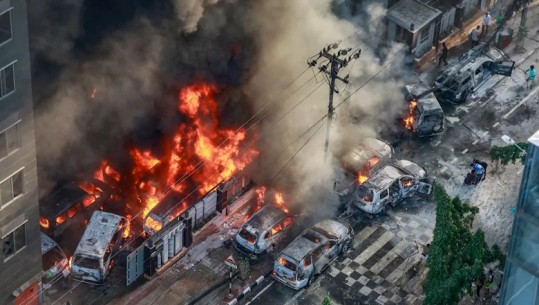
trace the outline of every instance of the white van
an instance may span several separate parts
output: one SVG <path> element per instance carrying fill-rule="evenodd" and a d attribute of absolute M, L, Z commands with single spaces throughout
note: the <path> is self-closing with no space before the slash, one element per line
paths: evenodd
<path fill-rule="evenodd" d="M 42 262 L 43 274 L 42 281 L 45 289 L 49 288 L 61 277 L 67 277 L 69 274 L 69 263 L 68 259 L 65 254 L 56 242 L 44 233 L 41 233 L 41 244 Z"/>
<path fill-rule="evenodd" d="M 279 282 L 287 286 L 297 290 L 310 285 L 314 280 L 315 276 L 323 272 L 340 255 L 346 253 L 354 234 L 353 229 L 349 225 L 333 220 L 328 219 L 320 222 L 312 227 L 307 229 L 284 249 L 274 262 L 274 268 L 272 274 L 273 278 Z"/>
<path fill-rule="evenodd" d="M 111 213 L 100 211 L 95 211 L 92 216 L 74 254 L 72 262 L 72 277 L 78 280 L 91 283 L 100 284 L 104 281 L 109 271 L 112 257 L 119 247 L 122 239 L 122 229 L 126 222 L 125 218 Z"/>

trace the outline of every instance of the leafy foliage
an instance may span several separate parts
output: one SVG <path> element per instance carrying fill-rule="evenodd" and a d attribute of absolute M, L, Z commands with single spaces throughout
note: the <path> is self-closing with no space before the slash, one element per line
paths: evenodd
<path fill-rule="evenodd" d="M 458 197 L 451 199 L 442 186 L 437 183 L 434 188 L 434 193 L 436 204 L 436 223 L 434 231 L 434 237 L 429 250 L 429 258 L 427 262 L 429 268 L 426 280 L 423 285 L 426 296 L 424 304 L 429 305 L 457 305 L 465 291 L 471 291 L 471 282 L 483 275 L 483 265 L 493 256 L 485 242 L 483 231 L 479 230 L 475 232 L 471 231 L 473 220 L 479 209 L 462 202 Z"/>
<path fill-rule="evenodd" d="M 324 298 L 322 304 L 323 305 L 331 305 L 331 302 L 329 297 L 327 296 L 325 297 Z"/>
<path fill-rule="evenodd" d="M 500 162 L 503 165 L 507 165 L 510 161 L 514 164 L 516 160 L 520 160 L 524 164 L 526 159 L 526 155 L 523 151 L 527 151 L 528 143 L 523 142 L 521 143 L 517 143 L 517 145 L 511 145 L 500 147 L 495 146 L 491 149 L 490 153 L 490 157 L 492 161 Z"/>

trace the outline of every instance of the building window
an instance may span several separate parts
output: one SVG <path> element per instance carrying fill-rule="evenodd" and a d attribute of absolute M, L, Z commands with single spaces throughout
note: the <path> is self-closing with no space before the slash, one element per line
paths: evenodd
<path fill-rule="evenodd" d="M 21 147 L 20 130 L 20 122 L 19 122 L 5 130 L 0 133 L 0 159 L 5 157 L 14 152 Z"/>
<path fill-rule="evenodd" d="M 15 63 L 13 63 L 5 67 L 0 70 L 0 99 L 15 91 L 15 84 L 14 67 Z"/>
<path fill-rule="evenodd" d="M 5 12 L 0 15 L 0 45 L 9 40 L 12 38 L 11 16 L 11 12 L 10 10 Z"/>
<path fill-rule="evenodd" d="M 420 31 L 419 36 L 419 46 L 423 44 L 428 40 L 429 36 L 430 29 L 430 25 L 427 25 Z"/>
<path fill-rule="evenodd" d="M 23 194 L 23 170 L 21 170 L 16 173 L 10 177 L 0 183 L 0 209 L 8 204 L 19 196 Z"/>
<path fill-rule="evenodd" d="M 2 247 L 3 261 L 13 256 L 24 248 L 25 248 L 27 242 L 26 237 L 26 223 L 24 223 L 11 232 L 6 235 L 2 237 Z"/>

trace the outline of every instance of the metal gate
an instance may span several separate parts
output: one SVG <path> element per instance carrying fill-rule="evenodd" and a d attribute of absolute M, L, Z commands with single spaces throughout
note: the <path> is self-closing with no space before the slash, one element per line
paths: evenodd
<path fill-rule="evenodd" d="M 126 269 L 126 285 L 128 286 L 138 279 L 138 278 L 144 274 L 144 263 L 145 261 L 144 256 L 144 252 L 145 244 L 144 243 L 137 248 L 127 256 Z"/>

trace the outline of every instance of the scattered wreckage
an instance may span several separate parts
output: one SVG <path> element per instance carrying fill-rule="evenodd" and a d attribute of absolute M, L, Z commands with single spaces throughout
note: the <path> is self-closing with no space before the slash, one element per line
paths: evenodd
<path fill-rule="evenodd" d="M 461 56 L 457 62 L 449 67 L 440 75 L 436 79 L 434 85 L 434 93 L 438 101 L 456 104 L 464 103 L 471 94 L 473 93 L 494 75 L 511 76 L 515 65 L 515 62 L 508 59 L 504 52 L 496 48 L 485 45 L 479 45 Z"/>
<path fill-rule="evenodd" d="M 270 203 L 264 206 L 250 217 L 244 225 L 243 225 L 235 236 L 233 243 L 234 247 L 241 252 L 250 256 L 257 255 L 273 249 L 276 243 L 282 240 L 291 225 L 294 221 L 294 217 L 285 212 L 284 210 Z"/>
<path fill-rule="evenodd" d="M 356 183 L 361 183 L 379 169 L 389 163 L 394 153 L 393 147 L 389 144 L 379 139 L 368 137 L 361 140 L 360 144 L 354 148 L 346 152 L 343 156 L 339 158 L 340 162 L 340 167 L 335 169 L 334 183 L 333 187 L 336 192 L 341 195 L 347 194 Z"/>
<path fill-rule="evenodd" d="M 417 164 L 407 160 L 399 160 L 390 165 L 386 166 L 374 174 L 361 184 L 355 185 L 354 189 L 350 195 L 350 203 L 361 211 L 368 214 L 377 214 L 381 212 L 389 205 L 394 206 L 406 198 L 413 197 L 416 193 L 430 195 L 432 191 L 433 183 L 432 179 L 427 178 L 426 170 Z"/>
<path fill-rule="evenodd" d="M 340 254 L 344 254 L 347 250 L 350 244 L 354 234 L 353 230 L 350 226 L 334 220 L 323 220 L 312 227 L 305 230 L 281 252 L 274 262 L 274 267 L 272 275 L 277 281 L 291 288 L 298 290 L 311 284 L 316 276 L 324 271 Z"/>

